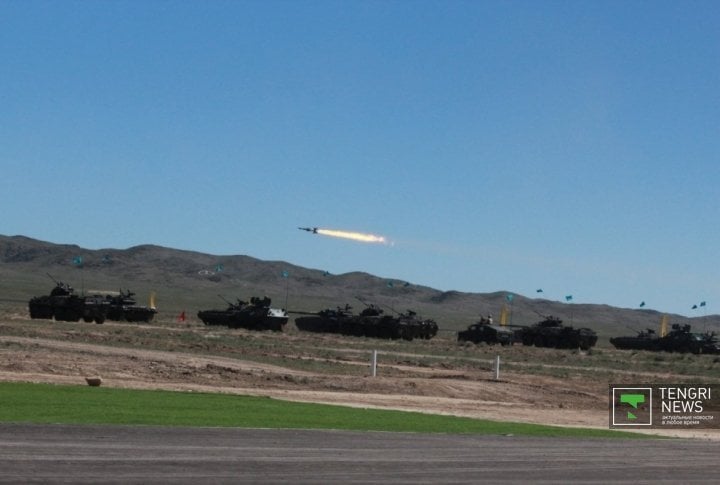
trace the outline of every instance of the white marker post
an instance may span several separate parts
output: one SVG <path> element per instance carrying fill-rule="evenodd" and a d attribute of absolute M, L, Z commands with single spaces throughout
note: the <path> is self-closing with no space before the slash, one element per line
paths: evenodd
<path fill-rule="evenodd" d="M 500 357 L 501 356 L 497 355 L 495 361 L 494 369 L 495 373 L 495 381 L 498 381 L 499 379 L 500 367 Z"/>
<path fill-rule="evenodd" d="M 377 373 L 377 350 L 373 350 L 372 354 L 371 363 L 371 367 L 372 377 L 376 377 Z"/>

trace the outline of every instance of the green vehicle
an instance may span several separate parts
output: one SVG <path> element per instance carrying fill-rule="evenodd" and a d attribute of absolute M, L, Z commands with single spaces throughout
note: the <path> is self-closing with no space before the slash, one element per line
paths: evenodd
<path fill-rule="evenodd" d="M 56 280 L 48 274 L 48 276 L 57 284 L 48 295 L 38 296 L 30 299 L 28 305 L 31 319 L 52 319 L 59 321 L 77 322 L 83 320 L 89 323 L 93 321 L 98 324 L 103 324 L 107 317 L 108 305 L 103 296 L 95 296 L 77 295 L 71 286 Z"/>
<path fill-rule="evenodd" d="M 507 326 L 493 325 L 489 319 L 482 317 L 481 320 L 470 325 L 466 330 L 458 332 L 458 342 L 472 342 L 477 344 L 483 342 L 491 345 L 498 344 L 503 346 L 512 345 L 515 341 L 515 330 Z"/>
<path fill-rule="evenodd" d="M 530 346 L 564 349 L 575 349 L 588 350 L 596 344 L 598 336 L 592 329 L 586 328 L 580 328 L 576 329 L 570 326 L 564 326 L 561 319 L 551 316 L 546 316 L 543 320 L 529 327 L 522 327 L 516 331 L 516 338 L 521 341 L 523 345 Z"/>

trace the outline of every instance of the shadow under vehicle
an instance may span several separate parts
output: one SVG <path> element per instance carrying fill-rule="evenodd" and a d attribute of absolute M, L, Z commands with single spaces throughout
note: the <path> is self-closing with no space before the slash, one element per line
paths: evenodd
<path fill-rule="evenodd" d="M 116 321 L 139 322 L 151 322 L 158 310 L 153 306 L 140 306 L 135 299 L 135 293 L 128 291 L 124 292 L 120 289 L 119 293 L 110 293 L 106 292 L 102 294 L 108 304 L 107 315 L 108 320 Z"/>
<path fill-rule="evenodd" d="M 512 345 L 515 341 L 515 337 L 516 327 L 511 327 L 493 324 L 488 318 L 481 317 L 480 321 L 472 324 L 465 330 L 458 332 L 458 342 L 472 342 L 476 344 L 483 342 L 491 345 L 500 344 L 503 346 Z"/>
<path fill-rule="evenodd" d="M 102 324 L 107 317 L 108 305 L 103 296 L 93 295 L 76 295 L 74 289 L 69 285 L 58 281 L 48 274 L 56 285 L 51 291 L 49 295 L 34 297 L 28 302 L 30 317 L 34 319 L 54 319 L 58 321 L 72 321 L 76 322 L 80 320 Z"/>
<path fill-rule="evenodd" d="M 620 349 L 627 349 L 701 354 L 705 353 L 710 354 L 720 354 L 720 343 L 714 333 L 692 333 L 690 325 L 673 324 L 667 335 L 660 337 L 655 334 L 652 330 L 648 330 L 655 338 L 648 338 L 646 332 L 642 332 L 636 337 L 618 337 L 610 339 L 611 344 Z M 642 340 L 639 335 L 644 335 Z"/>
<path fill-rule="evenodd" d="M 596 344 L 597 340 L 597 335 L 592 329 L 586 328 L 580 328 L 576 329 L 571 326 L 564 326 L 561 319 L 551 316 L 546 316 L 543 320 L 531 326 L 518 328 L 515 333 L 515 339 L 522 342 L 526 346 L 534 345 L 538 347 L 543 347 L 563 349 L 575 349 L 588 350 Z"/>
<path fill-rule="evenodd" d="M 236 304 L 231 303 L 221 297 L 229 306 L 224 310 L 209 310 L 199 311 L 197 315 L 202 320 L 205 325 L 215 325 L 226 326 L 230 328 L 243 328 L 253 330 L 265 330 L 282 331 L 288 320 L 288 314 L 284 309 L 270 308 L 271 299 L 267 297 L 251 297 L 249 303 L 238 299 Z"/>

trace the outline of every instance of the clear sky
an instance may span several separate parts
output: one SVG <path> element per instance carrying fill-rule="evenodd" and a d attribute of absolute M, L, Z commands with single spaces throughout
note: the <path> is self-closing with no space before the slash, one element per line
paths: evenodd
<path fill-rule="evenodd" d="M 148 243 L 221 255 L 242 254 L 340 273 L 356 270 L 444 290 L 475 292 L 509 291 L 535 297 L 636 308 L 644 300 L 647 308 L 693 316 L 720 312 L 720 203 L 720 2 L 714 1 L 210 1 L 0 1 L 0 232 L 92 248 L 123 248 Z M 387 245 L 357 243 L 298 231 L 298 225 L 382 234 L 394 242 Z"/>

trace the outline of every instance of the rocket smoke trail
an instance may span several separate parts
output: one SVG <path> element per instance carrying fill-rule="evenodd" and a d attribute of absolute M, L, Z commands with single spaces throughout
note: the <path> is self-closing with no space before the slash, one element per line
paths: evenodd
<path fill-rule="evenodd" d="M 392 244 L 385 237 L 372 234 L 328 229 L 322 229 L 315 227 L 298 227 L 299 230 L 310 232 L 314 234 L 319 234 L 327 236 L 348 239 L 361 242 L 387 244 Z"/>
<path fill-rule="evenodd" d="M 318 229 L 316 233 L 323 235 L 353 240 L 361 242 L 376 243 L 385 243 L 387 242 L 385 237 L 371 234 L 327 229 Z"/>
<path fill-rule="evenodd" d="M 363 233 L 328 229 L 313 228 L 311 232 L 326 236 L 348 239 L 360 242 L 373 243 L 387 244 L 387 240 L 385 237 L 372 234 Z"/>

